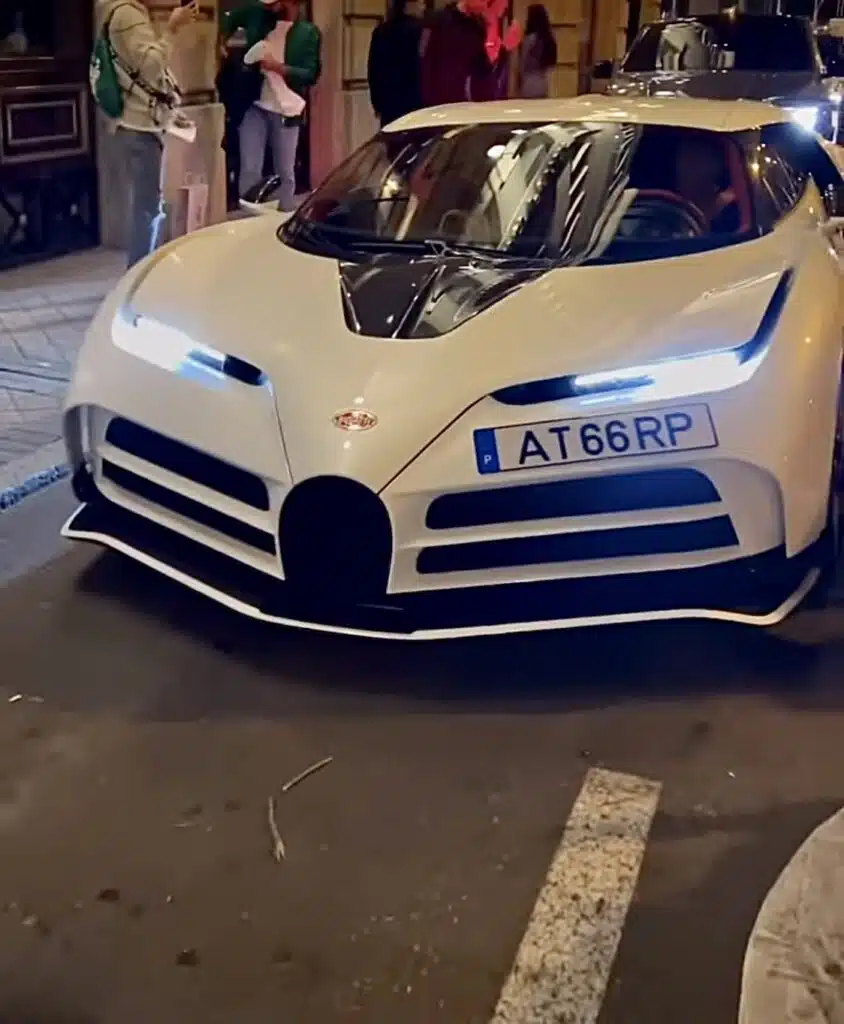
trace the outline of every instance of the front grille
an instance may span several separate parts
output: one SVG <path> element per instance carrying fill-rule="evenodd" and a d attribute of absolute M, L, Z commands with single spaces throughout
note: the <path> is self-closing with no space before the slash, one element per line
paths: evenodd
<path fill-rule="evenodd" d="M 276 542 L 274 536 L 251 525 L 139 475 L 125 468 L 103 459 L 102 464 L 102 476 L 117 486 L 143 499 L 255 549 L 274 555 L 276 551 Z"/>
<path fill-rule="evenodd" d="M 109 422 L 105 437 L 106 442 L 125 452 L 258 510 L 266 511 L 270 509 L 269 493 L 263 480 L 255 475 L 143 426 L 116 416 Z"/>
<path fill-rule="evenodd" d="M 645 472 L 594 476 L 548 483 L 538 483 L 443 495 L 433 500 L 427 511 L 426 526 L 433 530 L 497 525 L 568 517 L 687 507 L 718 502 L 720 495 L 711 480 L 697 470 L 681 468 Z"/>
<path fill-rule="evenodd" d="M 417 570 L 421 575 L 534 566 L 550 564 L 629 557 L 677 554 L 730 547 L 739 543 L 731 520 L 727 515 L 694 522 L 662 524 L 633 527 L 445 545 L 422 549 L 417 559 Z"/>
<path fill-rule="evenodd" d="M 393 541 L 391 524 L 386 508 L 378 496 L 360 483 L 341 477 L 316 477 L 298 484 L 290 493 L 282 507 L 280 521 L 280 548 L 285 581 L 303 595 L 336 600 L 345 604 L 382 600 L 386 592 L 391 568 Z"/>

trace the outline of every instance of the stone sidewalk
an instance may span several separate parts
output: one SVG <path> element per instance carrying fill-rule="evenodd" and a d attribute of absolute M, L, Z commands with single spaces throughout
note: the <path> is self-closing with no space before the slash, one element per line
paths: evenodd
<path fill-rule="evenodd" d="M 121 252 L 99 249 L 5 272 L 0 277 L 0 510 L 13 501 L 15 492 L 43 474 L 52 472 L 63 460 L 60 423 L 61 405 L 74 360 L 88 325 L 99 304 L 123 271 L 125 257 Z"/>

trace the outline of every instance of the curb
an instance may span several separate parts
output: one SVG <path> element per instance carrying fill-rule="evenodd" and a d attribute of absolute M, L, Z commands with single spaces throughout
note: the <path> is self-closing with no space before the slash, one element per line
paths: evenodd
<path fill-rule="evenodd" d="M 0 467 L 0 514 L 14 508 L 24 500 L 68 476 L 70 471 L 65 458 L 64 445 L 62 441 L 56 441 L 27 456 Z"/>

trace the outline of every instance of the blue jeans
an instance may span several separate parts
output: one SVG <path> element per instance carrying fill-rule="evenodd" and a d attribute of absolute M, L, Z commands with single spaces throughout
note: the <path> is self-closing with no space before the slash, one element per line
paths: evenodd
<path fill-rule="evenodd" d="M 160 245 L 166 218 L 162 193 L 163 142 L 158 134 L 119 127 L 116 135 L 128 173 L 129 183 L 129 232 L 127 266 L 131 267 L 153 251 Z"/>
<path fill-rule="evenodd" d="M 265 154 L 268 138 L 272 149 L 274 173 L 280 177 L 279 204 L 282 211 L 289 212 L 295 208 L 295 165 L 300 128 L 299 124 L 288 124 L 282 115 L 265 110 L 254 104 L 246 113 L 241 123 L 239 132 L 240 146 L 240 174 L 239 187 L 241 197 L 262 180 Z"/>

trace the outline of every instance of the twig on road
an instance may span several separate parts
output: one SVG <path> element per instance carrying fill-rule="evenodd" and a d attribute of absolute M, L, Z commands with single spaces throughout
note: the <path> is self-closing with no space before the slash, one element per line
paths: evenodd
<path fill-rule="evenodd" d="M 326 767 L 333 761 L 333 757 L 329 756 L 320 761 L 315 763 L 291 779 L 282 786 L 281 793 L 287 793 L 309 776 Z"/>
<path fill-rule="evenodd" d="M 275 815 L 276 807 L 274 797 L 270 796 L 268 800 L 268 823 L 273 843 L 272 856 L 278 864 L 286 858 L 286 848 L 278 828 Z M 311 775 L 325 767 L 332 762 L 333 757 L 327 757 L 312 765 L 285 783 L 281 789 L 282 795 L 287 793 Z"/>
<path fill-rule="evenodd" d="M 268 798 L 268 823 L 273 842 L 273 849 L 272 854 L 274 859 L 279 863 L 286 858 L 286 849 L 278 828 L 275 817 L 275 801 L 272 796 Z"/>

